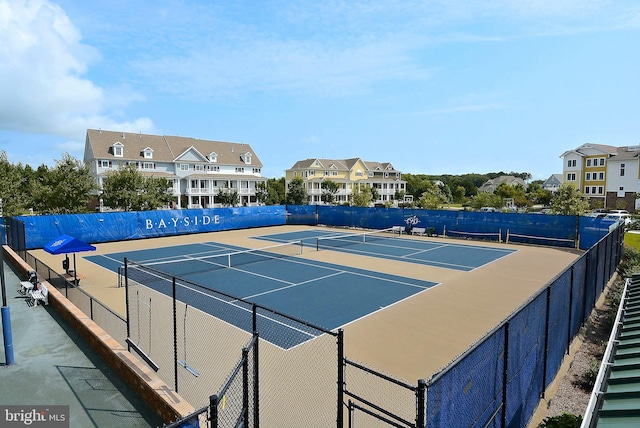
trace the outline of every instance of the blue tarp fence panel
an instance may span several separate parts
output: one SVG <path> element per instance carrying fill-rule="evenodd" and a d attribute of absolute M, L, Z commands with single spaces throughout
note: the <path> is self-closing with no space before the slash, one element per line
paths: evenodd
<path fill-rule="evenodd" d="M 318 222 L 317 217 L 317 205 L 286 205 L 286 223 L 292 225 L 317 225 Z"/>
<path fill-rule="evenodd" d="M 55 215 L 14 217 L 18 220 L 25 223 L 26 249 L 42 248 L 60 235 L 68 235 L 86 242 L 94 243 L 168 236 L 278 225 L 284 225 L 286 221 L 285 206 L 263 206 L 259 207 L 244 207 L 191 210 L 162 210 L 154 211 Z"/>
<path fill-rule="evenodd" d="M 623 243 L 623 228 L 612 229 L 609 235 L 601 239 L 571 266 L 555 278 L 540 292 L 515 312 L 503 323 L 427 382 L 427 404 L 426 427 L 435 428 L 458 426 L 455 416 L 461 416 L 462 426 L 517 427 L 527 426 L 539 401 L 540 395 L 557 374 L 562 360 L 572 338 L 576 335 L 595 305 L 596 299 L 603 291 L 610 278 L 614 275 L 617 262 L 612 261 L 621 255 Z M 491 392 L 482 386 L 494 382 L 495 387 Z M 477 373 L 486 374 L 486 379 L 481 380 L 475 377 Z M 488 360 L 496 364 L 495 368 L 487 365 Z M 504 392 L 503 396 L 496 397 L 496 392 Z M 499 382 L 505 385 L 499 389 Z"/>
<path fill-rule="evenodd" d="M 455 236 L 455 232 L 500 234 L 503 241 L 509 236 L 511 242 L 532 243 L 571 247 L 578 241 L 582 250 L 589 248 L 619 224 L 601 219 L 583 217 L 508 213 L 492 213 L 459 211 L 312 205 L 272 206 L 130 212 L 33 216 L 20 216 L 14 218 L 25 223 L 27 249 L 40 248 L 63 233 L 90 243 L 95 243 L 147 238 L 287 224 L 310 225 L 322 224 L 333 226 L 368 229 L 383 229 L 395 226 L 410 226 L 431 228 L 439 235 L 447 233 Z"/>

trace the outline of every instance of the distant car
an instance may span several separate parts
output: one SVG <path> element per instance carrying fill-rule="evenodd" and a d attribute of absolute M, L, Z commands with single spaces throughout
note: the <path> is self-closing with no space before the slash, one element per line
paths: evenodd
<path fill-rule="evenodd" d="M 552 212 L 553 211 L 549 208 L 545 208 L 539 211 L 541 212 L 539 213 L 544 214 L 551 214 Z"/>
<path fill-rule="evenodd" d="M 619 209 L 621 210 L 611 210 L 610 209 L 609 214 L 628 214 L 630 213 L 626 210 L 623 210 Z"/>
<path fill-rule="evenodd" d="M 497 211 L 496 208 L 492 207 L 483 207 L 479 210 L 482 212 L 495 212 Z"/>
<path fill-rule="evenodd" d="M 631 216 L 627 213 L 612 213 L 612 212 L 603 217 L 605 220 L 622 221 L 623 221 L 625 225 L 626 225 L 632 222 L 632 220 Z"/>

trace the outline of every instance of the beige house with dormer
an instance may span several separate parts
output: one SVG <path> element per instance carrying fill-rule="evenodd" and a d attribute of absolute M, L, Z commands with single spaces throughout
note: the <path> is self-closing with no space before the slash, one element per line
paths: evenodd
<path fill-rule="evenodd" d="M 363 185 L 369 185 L 377 190 L 378 199 L 372 203 L 392 203 L 400 192 L 406 193 L 406 182 L 402 180 L 402 173 L 394 168 L 390 162 L 378 162 L 364 161 L 359 158 L 343 159 L 329 159 L 311 158 L 298 161 L 289 169 L 285 171 L 285 185 L 287 189 L 290 182 L 295 178 L 301 178 L 307 191 L 309 204 L 322 204 L 323 189 L 321 187 L 323 180 L 330 180 L 337 183 L 339 187 L 335 203 L 340 204 L 349 202 L 354 186 Z"/>
<path fill-rule="evenodd" d="M 170 208 L 212 208 L 221 206 L 217 199 L 219 192 L 238 192 L 239 203 L 246 206 L 257 205 L 256 194 L 256 185 L 267 181 L 262 176 L 262 164 L 249 144 L 215 141 L 176 136 L 167 136 L 88 129 L 86 136 L 84 159 L 100 189 L 104 179 L 110 171 L 114 171 L 123 166 L 134 164 L 139 172 L 145 176 L 166 177 L 172 185 L 175 201 Z"/>

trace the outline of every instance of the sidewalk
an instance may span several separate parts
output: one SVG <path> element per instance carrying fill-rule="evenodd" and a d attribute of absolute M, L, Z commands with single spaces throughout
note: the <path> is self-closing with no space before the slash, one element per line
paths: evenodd
<path fill-rule="evenodd" d="M 4 267 L 7 303 L 10 309 L 15 364 L 7 366 L 3 338 L 0 333 L 0 409 L 7 405 L 34 406 L 69 405 L 69 427 L 163 427 L 163 421 L 146 406 L 108 366 L 84 342 L 50 306 L 29 307 L 26 299 L 18 293 L 20 280 L 6 263 Z M 4 420 L 4 409 L 0 415 L 0 427 Z"/>

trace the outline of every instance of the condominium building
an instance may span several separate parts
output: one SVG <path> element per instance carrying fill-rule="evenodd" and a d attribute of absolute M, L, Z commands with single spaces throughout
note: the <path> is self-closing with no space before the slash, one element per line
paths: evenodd
<path fill-rule="evenodd" d="M 222 192 L 238 192 L 240 205 L 256 205 L 256 184 L 267 181 L 261 176 L 262 164 L 249 144 L 202 140 L 188 137 L 155 135 L 88 129 L 86 136 L 84 159 L 100 188 L 108 173 L 126 165 L 135 165 L 138 171 L 145 176 L 164 177 L 171 183 L 175 201 L 170 208 L 211 208 L 221 206 L 217 196 Z"/>
<path fill-rule="evenodd" d="M 377 162 L 364 161 L 359 158 L 345 159 L 326 159 L 312 158 L 298 161 L 289 169 L 285 171 L 285 180 L 287 189 L 290 182 L 295 178 L 301 178 L 307 191 L 309 204 L 322 204 L 322 181 L 330 180 L 338 184 L 339 189 L 335 196 L 335 204 L 348 203 L 356 185 L 367 185 L 376 189 L 377 199 L 372 203 L 392 203 L 399 195 L 403 195 L 406 191 L 406 182 L 402 180 L 402 173 L 394 168 L 392 164 L 388 162 L 383 163 Z"/>
<path fill-rule="evenodd" d="M 618 147 L 606 145 L 587 143 L 575 149 L 567 151 L 560 156 L 563 160 L 563 174 L 564 182 L 573 184 L 585 196 L 591 199 L 600 201 L 605 208 L 624 208 L 630 211 L 635 211 L 638 207 L 637 195 L 640 190 L 640 146 L 628 146 Z"/>

